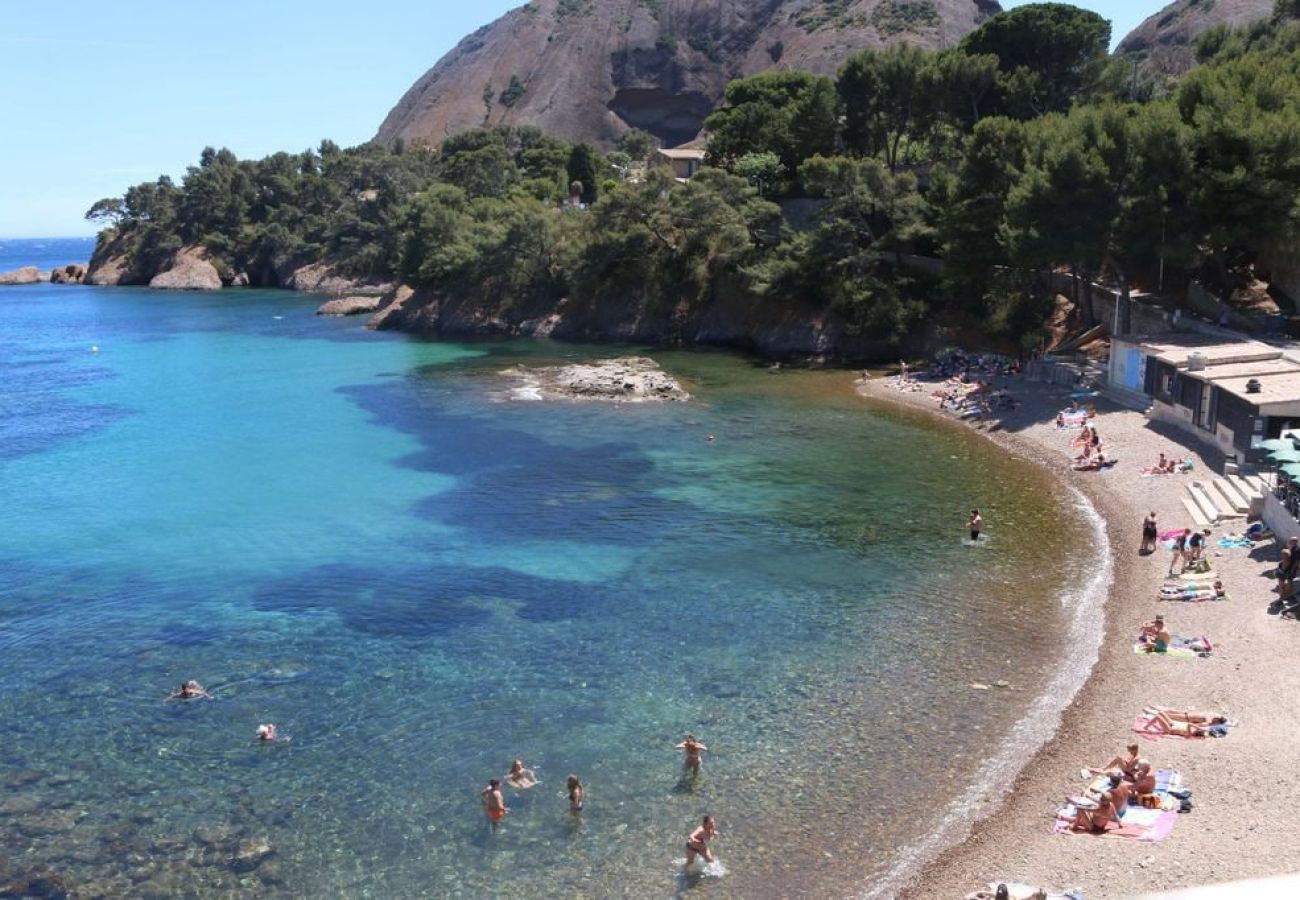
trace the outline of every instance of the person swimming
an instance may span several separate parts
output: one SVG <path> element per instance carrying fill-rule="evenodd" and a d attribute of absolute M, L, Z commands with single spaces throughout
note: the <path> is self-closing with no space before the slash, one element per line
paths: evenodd
<path fill-rule="evenodd" d="M 277 730 L 277 726 L 273 723 L 267 723 L 265 724 L 259 724 L 256 734 L 256 738 L 259 742 L 274 743 L 288 743 L 292 738 L 280 735 Z"/>
<path fill-rule="evenodd" d="M 510 810 L 505 804 L 500 787 L 500 779 L 492 778 L 480 794 L 484 804 L 485 812 L 494 830 Z"/>
<path fill-rule="evenodd" d="M 702 767 L 702 752 L 707 751 L 707 747 L 698 741 L 693 735 L 688 733 L 683 742 L 676 744 L 674 748 L 685 751 L 684 769 L 692 773 L 698 774 Z"/>
<path fill-rule="evenodd" d="M 540 783 L 537 779 L 534 771 L 524 766 L 523 760 L 515 759 L 510 770 L 505 777 L 506 782 L 517 789 L 529 789 Z"/>
<path fill-rule="evenodd" d="M 707 863 L 712 863 L 714 858 L 708 846 L 708 842 L 720 834 L 711 815 L 705 815 L 700 826 L 693 831 L 686 842 L 687 855 L 685 865 L 688 869 L 695 862 L 697 856 Z"/>
<path fill-rule="evenodd" d="M 566 786 L 570 811 L 574 813 L 581 812 L 583 808 L 584 788 L 577 775 L 571 774 L 566 781 Z"/>
<path fill-rule="evenodd" d="M 212 700 L 216 698 L 209 692 L 204 687 L 201 683 L 196 680 L 191 679 L 182 683 L 177 690 L 170 694 L 167 700 L 176 699 L 186 700 L 197 699 L 207 699 Z"/>

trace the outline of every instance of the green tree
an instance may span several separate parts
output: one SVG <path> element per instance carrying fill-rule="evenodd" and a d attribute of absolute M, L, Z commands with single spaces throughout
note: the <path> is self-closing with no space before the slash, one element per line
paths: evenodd
<path fill-rule="evenodd" d="M 709 132 L 708 157 L 710 164 L 730 169 L 743 155 L 770 151 L 776 154 L 788 171 L 795 171 L 803 160 L 819 153 L 830 153 L 834 150 L 837 125 L 837 105 L 834 83 L 829 79 L 802 72 L 769 72 L 733 82 L 727 86 L 725 104 L 706 118 L 705 128 Z"/>
<path fill-rule="evenodd" d="M 1061 3 L 1032 3 L 997 15 L 982 24 L 961 42 L 961 49 L 971 55 L 994 55 L 999 61 L 998 109 L 1004 114 L 1026 119 L 1052 112 L 1064 112 L 1077 100 L 1086 99 L 1090 88 L 1106 63 L 1111 32 L 1109 22 L 1098 14 Z"/>
<path fill-rule="evenodd" d="M 582 202 L 590 206 L 598 200 L 599 188 L 597 170 L 597 151 L 588 144 L 580 143 L 573 146 L 567 162 L 566 171 L 569 182 L 582 183 Z"/>
<path fill-rule="evenodd" d="M 748 180 L 758 191 L 761 196 L 765 195 L 784 177 L 785 169 L 776 153 L 769 152 L 745 154 L 737 161 L 734 167 L 735 174 Z"/>

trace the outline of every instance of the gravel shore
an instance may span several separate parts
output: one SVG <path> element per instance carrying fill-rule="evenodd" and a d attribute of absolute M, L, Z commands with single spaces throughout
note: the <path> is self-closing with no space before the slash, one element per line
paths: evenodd
<path fill-rule="evenodd" d="M 972 426 L 1009 451 L 1038 462 L 1079 488 L 1105 518 L 1115 573 L 1106 604 L 1106 633 L 1097 667 L 1065 713 L 1057 735 L 1026 763 L 1019 777 L 965 841 L 926 866 L 901 895 L 906 898 L 957 898 L 998 878 L 1058 889 L 1079 888 L 1092 900 L 1291 872 L 1300 869 L 1300 854 L 1290 827 L 1300 795 L 1300 745 L 1296 740 L 1300 700 L 1295 669 L 1300 623 L 1267 614 L 1278 547 L 1269 540 L 1250 550 L 1217 548 L 1220 535 L 1244 530 L 1245 520 L 1229 520 L 1214 530 L 1208 555 L 1230 594 L 1227 602 L 1189 603 L 1155 601 L 1170 563 L 1168 550 L 1144 557 L 1138 554 L 1142 518 L 1155 510 L 1162 530 L 1193 525 L 1181 503 L 1190 480 L 1222 471 L 1219 455 L 1178 432 L 1098 398 L 1095 420 L 1107 456 L 1120 462 L 1103 473 L 1070 470 L 1070 441 L 1077 429 L 1057 430 L 1053 418 L 1069 401 L 1068 389 L 1007 378 L 998 379 L 1022 403 L 1018 409 Z M 1130 741 L 1133 717 L 1150 704 L 1227 712 L 1239 724 L 1226 739 L 1140 741 L 1142 753 L 1158 768 L 1178 768 L 1193 791 L 1194 811 L 1180 816 L 1171 836 L 1157 844 L 1107 837 L 1052 835 L 1053 814 L 1062 799 L 1080 788 L 1079 767 L 1106 763 Z M 1216 646 L 1212 657 L 1188 660 L 1134 655 L 1131 645 L 1139 624 L 1161 611 L 1174 634 L 1209 636 Z M 921 392 L 899 391 L 894 379 L 874 378 L 861 382 L 859 392 L 870 401 L 904 405 L 955 423 L 957 419 L 939 411 L 928 384 Z M 1194 474 L 1142 478 L 1139 473 L 1162 453 L 1195 460 Z"/>

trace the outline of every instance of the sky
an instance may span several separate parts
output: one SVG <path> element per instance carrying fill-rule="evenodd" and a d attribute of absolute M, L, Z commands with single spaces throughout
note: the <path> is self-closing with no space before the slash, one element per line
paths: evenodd
<path fill-rule="evenodd" d="M 371 139 L 385 115 L 412 83 L 467 34 L 523 0 L 223 0 L 201 4 L 182 0 L 44 0 L 5 4 L 0 35 L 0 215 L 0 238 L 89 236 L 96 229 L 82 218 L 86 209 L 101 197 L 120 196 L 130 185 L 168 174 L 178 180 L 206 146 L 228 147 L 242 158 L 315 147 L 326 137 L 346 147 Z M 1075 0 L 1111 19 L 1116 40 L 1164 5 L 1166 0 Z M 1022 5 L 1030 0 L 1002 0 L 1005 8 Z"/>

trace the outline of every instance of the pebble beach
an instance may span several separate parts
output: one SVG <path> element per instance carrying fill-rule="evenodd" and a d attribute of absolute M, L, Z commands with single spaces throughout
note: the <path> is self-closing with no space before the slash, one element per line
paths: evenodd
<path fill-rule="evenodd" d="M 994 380 L 1020 401 L 1018 407 L 968 425 L 941 411 L 931 393 L 938 385 L 921 382 L 921 390 L 900 390 L 897 379 L 879 377 L 862 380 L 858 391 L 871 402 L 899 405 L 979 431 L 1010 453 L 1037 462 L 1083 492 L 1105 520 L 1115 572 L 1105 606 L 1105 635 L 1097 666 L 1065 712 L 1055 737 L 1034 755 L 1029 747 L 1021 774 L 1001 795 L 986 797 L 964 840 L 921 869 L 901 895 L 908 898 L 957 898 L 997 880 L 1026 883 L 1054 891 L 1080 889 L 1090 900 L 1138 896 L 1145 893 L 1287 873 L 1300 862 L 1288 824 L 1300 793 L 1295 732 L 1300 696 L 1292 689 L 1300 623 L 1268 614 L 1279 547 L 1270 539 L 1248 550 L 1219 548 L 1219 537 L 1245 529 L 1245 519 L 1228 520 L 1215 527 L 1207 556 L 1228 590 L 1228 602 L 1181 603 L 1156 601 L 1171 559 L 1164 547 L 1149 556 L 1138 555 L 1142 519 L 1155 510 L 1161 530 L 1193 526 L 1181 502 L 1188 480 L 1223 468 L 1217 454 L 1181 433 L 1097 397 L 1094 420 L 1108 457 L 1120 463 L 1104 472 L 1072 471 L 1070 441 L 1078 429 L 1057 429 L 1054 416 L 1071 401 L 1069 389 L 1007 377 Z M 1104 765 L 1136 737 L 1131 729 L 1135 715 L 1150 704 L 1228 713 L 1238 723 L 1227 738 L 1192 740 L 1138 738 L 1142 753 L 1158 768 L 1178 769 L 1193 792 L 1194 807 L 1162 842 L 1052 833 L 1055 810 L 1082 786 L 1080 767 Z M 1212 656 L 1187 660 L 1135 655 L 1133 645 L 1139 624 L 1162 612 L 1174 634 L 1210 636 L 1216 648 Z M 1141 476 L 1161 453 L 1194 460 L 1196 475 Z"/>

